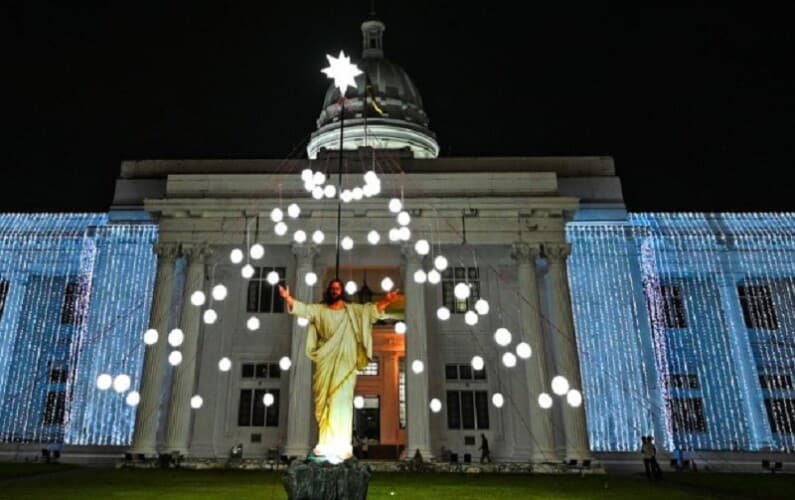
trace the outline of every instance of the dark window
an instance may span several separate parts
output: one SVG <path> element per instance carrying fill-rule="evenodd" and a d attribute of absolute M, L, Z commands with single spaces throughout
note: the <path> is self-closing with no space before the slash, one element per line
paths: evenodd
<path fill-rule="evenodd" d="M 795 399 L 766 399 L 765 402 L 769 421 L 772 431 L 779 434 L 791 434 L 795 433 L 795 429 L 793 429 L 793 422 L 795 422 Z"/>
<path fill-rule="evenodd" d="M 278 285 L 285 285 L 285 267 L 256 267 L 255 272 L 248 285 L 247 312 L 254 313 L 284 313 L 284 302 L 278 292 Z M 271 285 L 267 280 L 267 276 L 272 271 L 279 273 L 279 281 L 277 285 Z"/>
<path fill-rule="evenodd" d="M 661 285 L 661 291 L 663 302 L 663 310 L 666 328 L 687 328 L 686 314 L 682 297 L 682 291 L 680 286 L 676 285 Z"/>
<path fill-rule="evenodd" d="M 251 363 L 246 363 L 241 365 L 241 377 L 244 378 L 254 378 L 255 370 L 255 364 Z"/>
<path fill-rule="evenodd" d="M 85 319 L 86 312 L 85 295 L 87 289 L 84 278 L 79 278 L 69 281 L 66 286 L 61 312 L 61 324 L 68 325 L 81 325 Z"/>
<path fill-rule="evenodd" d="M 280 368 L 278 363 L 270 363 L 269 366 L 269 377 L 272 378 L 281 378 L 281 368 Z"/>
<path fill-rule="evenodd" d="M 68 378 L 68 370 L 63 368 L 57 368 L 55 369 L 51 369 L 49 375 L 50 375 L 49 379 L 51 383 L 66 383 Z"/>
<path fill-rule="evenodd" d="M 0 279 L 0 319 L 2 319 L 6 300 L 8 294 L 9 288 L 9 282 L 6 280 Z"/>
<path fill-rule="evenodd" d="M 706 422 L 703 409 L 703 402 L 701 398 L 671 398 L 669 401 L 669 408 L 674 432 L 706 432 Z"/>
<path fill-rule="evenodd" d="M 46 395 L 46 403 L 43 418 L 44 424 L 51 425 L 61 425 L 64 423 L 65 411 L 65 399 L 66 393 L 63 391 L 49 391 Z"/>
<path fill-rule="evenodd" d="M 279 390 L 275 389 L 241 389 L 240 396 L 238 414 L 238 426 L 261 426 L 278 427 L 279 413 Z M 270 407 L 266 407 L 264 401 L 264 396 L 268 393 L 272 394 L 274 398 L 274 402 Z"/>
<path fill-rule="evenodd" d="M 266 363 L 259 363 L 255 365 L 255 378 L 268 378 L 268 364 Z"/>
<path fill-rule="evenodd" d="M 470 380 L 473 378 L 472 375 L 472 370 L 473 372 L 471 365 L 467 365 L 461 364 L 463 365 L 459 365 L 459 375 L 461 380 Z"/>
<path fill-rule="evenodd" d="M 484 368 L 479 370 L 475 370 L 473 369 L 474 380 L 486 380 L 486 373 L 485 366 Z"/>
<path fill-rule="evenodd" d="M 447 402 L 448 428 L 453 429 L 489 429 L 489 422 L 488 393 L 485 391 L 447 391 Z"/>
<path fill-rule="evenodd" d="M 688 389 L 698 389 L 700 386 L 698 376 L 694 374 L 674 374 L 669 376 L 669 387 L 675 388 Z"/>
<path fill-rule="evenodd" d="M 474 308 L 474 304 L 479 298 L 479 273 L 478 268 L 472 267 L 449 267 L 442 272 L 442 302 L 451 312 L 460 314 L 465 312 Z M 454 288 L 459 283 L 467 283 L 470 288 L 470 294 L 469 298 L 462 300 L 456 298 L 454 294 Z"/>
<path fill-rule="evenodd" d="M 458 365 L 454 364 L 447 364 L 445 367 L 445 376 L 447 380 L 457 380 L 458 378 Z"/>
<path fill-rule="evenodd" d="M 765 375 L 759 375 L 760 385 L 762 389 L 793 389 L 792 378 L 790 375 Z"/>
<path fill-rule="evenodd" d="M 751 328 L 771 330 L 778 329 L 777 317 L 770 289 L 767 285 L 742 285 L 738 287 L 738 292 L 742 308 L 745 324 L 747 328 Z"/>

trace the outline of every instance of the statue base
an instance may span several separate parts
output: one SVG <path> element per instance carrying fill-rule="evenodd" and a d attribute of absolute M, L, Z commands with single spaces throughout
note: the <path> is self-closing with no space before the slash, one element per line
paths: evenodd
<path fill-rule="evenodd" d="M 333 500 L 366 500 L 371 473 L 368 467 L 351 458 L 335 465 L 328 462 L 320 462 L 312 460 L 294 460 L 282 476 L 282 482 L 285 488 L 289 500 Z"/>

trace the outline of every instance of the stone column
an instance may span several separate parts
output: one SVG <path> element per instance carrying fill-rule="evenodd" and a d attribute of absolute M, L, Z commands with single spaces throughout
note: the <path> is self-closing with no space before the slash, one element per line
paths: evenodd
<path fill-rule="evenodd" d="M 0 276 L 0 280 L 7 280 L 8 288 L 5 303 L 2 314 L 0 314 L 0 359 L 9 359 L 13 354 L 17 340 L 18 330 L 22 314 L 28 282 L 29 274 L 20 270 L 16 270 L 9 272 L 5 272 Z M 13 360 L 0 367 L 0 381 L 5 382 L 0 384 L 0 402 L 4 401 L 4 392 L 10 384 L 5 383 L 7 375 L 14 366 Z"/>
<path fill-rule="evenodd" d="M 429 362 L 427 350 L 427 323 L 425 315 L 425 300 L 424 285 L 415 283 L 413 278 L 415 271 L 422 267 L 422 257 L 416 254 L 411 246 L 403 246 L 402 251 L 405 263 L 403 276 L 405 300 L 405 312 L 407 329 L 405 342 L 407 423 L 407 440 L 406 455 L 410 460 L 418 449 L 425 460 L 432 458 L 430 439 L 428 395 L 428 374 Z M 416 359 L 423 362 L 425 369 L 419 375 L 412 370 L 412 364 Z"/>
<path fill-rule="evenodd" d="M 574 330 L 571 302 L 566 265 L 566 260 L 572 247 L 564 242 L 543 245 L 544 254 L 549 263 L 549 281 L 551 305 L 551 320 L 554 331 L 551 337 L 554 348 L 555 363 L 557 371 L 554 375 L 563 375 L 569 381 L 570 387 L 582 391 L 578 353 Z M 555 402 L 561 401 L 565 440 L 565 460 L 590 459 L 590 455 L 585 416 L 584 401 L 579 407 L 574 408 L 567 404 L 564 398 L 558 398 Z"/>
<path fill-rule="evenodd" d="M 542 251 L 539 244 L 515 243 L 513 247 L 512 256 L 516 261 L 518 274 L 520 322 L 522 331 L 533 352 L 525 370 L 526 388 L 529 392 L 529 414 L 531 438 L 531 461 L 536 462 L 553 462 L 557 461 L 554 445 L 554 438 L 552 420 L 553 412 L 540 408 L 537 399 L 541 392 L 549 392 L 547 386 L 549 379 L 546 358 L 545 340 L 542 333 L 541 310 L 536 269 L 536 261 Z"/>
<path fill-rule="evenodd" d="M 313 427 L 316 423 L 313 410 L 312 373 L 312 363 L 305 352 L 307 328 L 298 326 L 295 318 L 292 318 L 291 360 L 292 366 L 290 371 L 287 434 L 284 452 L 287 456 L 304 457 L 313 445 L 310 441 Z M 296 260 L 295 281 L 291 287 L 291 292 L 295 298 L 303 302 L 313 302 L 312 288 L 305 283 L 304 276 L 314 270 L 314 260 L 317 253 L 316 247 L 309 245 L 293 245 L 292 250 Z"/>
<path fill-rule="evenodd" d="M 157 256 L 157 269 L 149 322 L 149 328 L 158 331 L 158 339 L 156 343 L 145 348 L 140 391 L 140 401 L 137 407 L 134 433 L 130 453 L 148 455 L 157 455 L 156 438 L 159 420 L 159 406 L 166 365 L 168 325 L 174 275 L 174 268 L 177 251 L 176 245 L 159 243 L 152 248 Z"/>
<path fill-rule="evenodd" d="M 191 414 L 190 400 L 194 394 L 196 382 L 196 363 L 201 309 L 191 303 L 190 298 L 193 292 L 204 289 L 205 259 L 210 252 L 207 246 L 183 246 L 182 252 L 187 261 L 186 276 L 182 299 L 180 325 L 185 337 L 183 344 L 177 348 L 182 353 L 183 361 L 175 367 L 171 387 L 171 396 L 168 410 L 164 449 L 166 453 L 178 452 L 184 455 L 188 452 L 190 434 Z"/>

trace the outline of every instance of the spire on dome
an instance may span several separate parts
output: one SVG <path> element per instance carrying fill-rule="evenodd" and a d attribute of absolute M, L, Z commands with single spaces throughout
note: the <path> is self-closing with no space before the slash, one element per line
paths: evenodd
<path fill-rule="evenodd" d="M 385 30 L 385 25 L 375 16 L 374 2 L 372 2 L 370 14 L 368 20 L 362 23 L 361 28 L 363 39 L 363 45 L 362 58 L 383 58 L 383 33 Z"/>

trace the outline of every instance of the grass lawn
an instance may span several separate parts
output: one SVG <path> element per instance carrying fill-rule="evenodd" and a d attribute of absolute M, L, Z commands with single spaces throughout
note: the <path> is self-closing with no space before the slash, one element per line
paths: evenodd
<path fill-rule="evenodd" d="M 493 499 L 620 498 L 633 499 L 645 498 L 670 500 L 686 498 L 795 498 L 795 475 L 730 475 L 699 473 L 667 474 L 661 482 L 650 483 L 640 476 L 602 476 L 407 474 L 376 473 L 371 480 L 368 499 Z M 282 473 L 247 471 L 210 471 L 77 468 L 68 466 L 0 463 L 0 498 L 27 499 L 57 498 L 62 499 L 195 499 L 285 499 L 286 495 L 280 480 Z"/>

